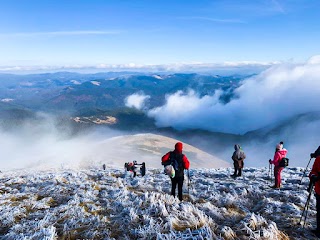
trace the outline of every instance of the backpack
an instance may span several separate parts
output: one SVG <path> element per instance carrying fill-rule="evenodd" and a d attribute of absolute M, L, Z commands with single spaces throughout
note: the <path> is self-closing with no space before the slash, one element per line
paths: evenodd
<path fill-rule="evenodd" d="M 281 159 L 279 165 L 281 167 L 287 167 L 289 164 L 289 159 L 284 157 L 284 158 Z"/>
<path fill-rule="evenodd" d="M 165 174 L 171 177 L 172 178 L 176 177 L 175 176 L 175 171 L 172 165 L 169 165 L 165 166 L 164 170 Z"/>
<path fill-rule="evenodd" d="M 183 157 L 185 156 L 182 154 L 176 154 L 175 152 L 171 152 L 169 158 L 170 165 L 172 165 L 175 171 L 175 172 L 180 173 L 182 172 L 183 175 L 184 168 Z"/>
<path fill-rule="evenodd" d="M 311 159 L 312 158 L 315 158 L 319 156 L 320 154 L 320 145 L 315 152 L 310 154 Z"/>

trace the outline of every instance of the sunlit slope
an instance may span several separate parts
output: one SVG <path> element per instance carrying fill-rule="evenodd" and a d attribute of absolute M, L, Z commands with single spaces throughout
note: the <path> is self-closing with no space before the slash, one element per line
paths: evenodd
<path fill-rule="evenodd" d="M 161 166 L 161 157 L 166 153 L 173 150 L 175 144 L 179 140 L 155 134 L 137 134 L 135 135 L 129 135 L 112 138 L 100 143 L 100 147 L 105 147 L 108 149 L 106 158 L 105 159 L 105 163 L 109 165 L 123 165 L 125 161 L 131 161 L 135 160 L 138 162 L 146 162 L 147 167 L 157 168 L 157 167 Z M 230 166 L 231 164 L 213 155 L 207 153 L 197 148 L 187 144 L 184 144 L 183 153 L 187 156 L 191 163 L 191 168 L 217 168 Z"/>
<path fill-rule="evenodd" d="M 169 151 L 173 150 L 175 143 L 179 141 L 173 138 L 152 134 L 123 135 L 115 137 L 103 137 L 103 133 L 90 136 L 79 136 L 74 138 L 63 140 L 51 137 L 47 137 L 26 145 L 25 147 L 19 146 L 20 151 L 16 152 L 11 152 L 15 149 L 8 149 L 5 153 L 11 160 L 2 166 L 2 170 L 23 169 L 25 168 L 30 169 L 44 170 L 53 169 L 79 169 L 102 168 L 103 163 L 110 167 L 124 167 L 125 162 L 131 162 L 135 160 L 139 163 L 145 162 L 147 168 L 157 168 L 161 167 L 161 157 Z M 229 163 L 219 158 L 185 143 L 183 153 L 187 156 L 191 163 L 191 168 L 218 168 L 231 166 Z"/>

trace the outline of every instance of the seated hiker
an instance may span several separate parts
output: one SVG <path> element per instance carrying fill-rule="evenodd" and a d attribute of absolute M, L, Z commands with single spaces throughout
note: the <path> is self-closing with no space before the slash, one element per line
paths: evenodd
<path fill-rule="evenodd" d="M 136 177 L 137 172 L 136 171 L 136 167 L 134 162 L 131 162 L 127 164 L 127 170 L 131 172 L 133 172 L 133 177 Z"/>
<path fill-rule="evenodd" d="M 286 157 L 287 151 L 284 147 L 283 149 L 283 145 L 279 143 L 279 144 L 276 145 L 276 148 L 273 160 L 270 159 L 269 162 L 270 164 L 274 164 L 275 165 L 274 170 L 275 184 L 270 188 L 280 188 L 281 184 L 281 171 L 285 168 L 280 166 L 280 161 L 284 158 Z"/>
<path fill-rule="evenodd" d="M 242 170 L 244 166 L 244 160 L 246 157 L 245 153 L 244 152 L 241 148 L 240 145 L 236 144 L 234 147 L 235 150 L 232 156 L 232 158 L 234 162 L 234 174 L 232 175 L 231 176 L 235 178 L 242 175 Z"/>
<path fill-rule="evenodd" d="M 175 144 L 175 150 L 167 153 L 162 157 L 162 165 L 166 166 L 168 165 L 172 165 L 175 171 L 175 173 L 174 177 L 170 177 L 172 185 L 171 191 L 171 195 L 175 196 L 176 185 L 178 184 L 178 196 L 180 201 L 182 201 L 182 192 L 184 177 L 184 169 L 189 169 L 190 165 L 190 163 L 187 157 L 183 154 L 182 155 L 183 145 L 181 142 L 179 142 Z"/>

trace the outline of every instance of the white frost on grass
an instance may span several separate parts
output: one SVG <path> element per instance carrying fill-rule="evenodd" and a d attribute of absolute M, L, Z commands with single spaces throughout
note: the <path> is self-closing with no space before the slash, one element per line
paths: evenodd
<path fill-rule="evenodd" d="M 283 189 L 277 190 L 271 189 L 267 186 L 272 184 L 269 178 L 267 168 L 249 168 L 244 170 L 244 178 L 239 178 L 235 180 L 229 176 L 234 169 L 227 168 L 223 169 L 204 169 L 190 170 L 191 179 L 185 179 L 183 202 L 170 195 L 171 184 L 168 176 L 164 175 L 160 169 L 149 169 L 144 177 L 138 176 L 134 178 L 127 171 L 124 175 L 123 169 L 109 169 L 105 171 L 96 169 L 77 171 L 73 170 L 38 172 L 25 171 L 15 172 L 5 172 L 0 175 L 0 237 L 6 239 L 310 239 L 314 237 L 309 230 L 315 223 L 315 198 L 311 198 L 309 214 L 305 230 L 298 223 L 308 195 L 307 188 L 307 179 L 300 187 L 299 182 L 304 170 L 300 168 L 288 168 L 283 171 Z"/>

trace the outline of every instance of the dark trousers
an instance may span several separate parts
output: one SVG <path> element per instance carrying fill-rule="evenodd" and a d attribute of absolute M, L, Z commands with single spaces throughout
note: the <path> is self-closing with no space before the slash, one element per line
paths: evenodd
<path fill-rule="evenodd" d="M 240 160 L 238 161 L 234 161 L 234 172 L 233 176 L 241 176 L 242 174 L 242 169 L 244 165 L 242 160 L 241 162 Z"/>
<path fill-rule="evenodd" d="M 234 176 L 241 176 L 242 174 L 242 168 L 235 168 L 234 171 Z"/>
<path fill-rule="evenodd" d="M 171 195 L 175 196 L 176 186 L 178 183 L 178 196 L 180 201 L 182 201 L 182 190 L 183 186 L 184 176 L 174 176 L 176 177 L 172 178 L 171 179 L 172 184 Z"/>
<path fill-rule="evenodd" d="M 315 193 L 316 199 L 316 208 L 317 212 L 316 216 L 317 222 L 317 229 L 320 233 L 320 195 L 316 194 Z"/>

